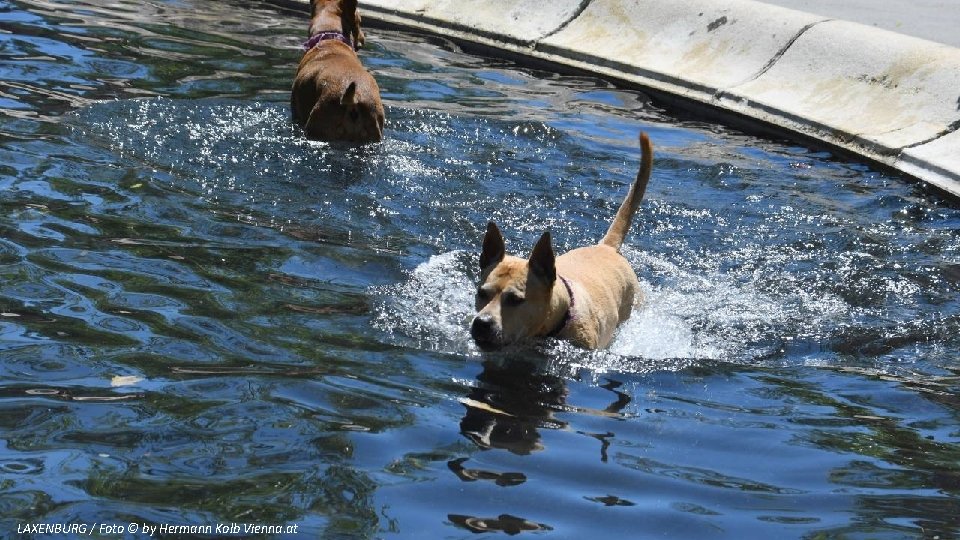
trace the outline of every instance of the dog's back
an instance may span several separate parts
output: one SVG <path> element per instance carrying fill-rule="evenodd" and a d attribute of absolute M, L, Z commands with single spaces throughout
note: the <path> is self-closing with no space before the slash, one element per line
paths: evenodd
<path fill-rule="evenodd" d="M 603 348 L 608 346 L 618 325 L 630 317 L 633 308 L 639 300 L 638 277 L 628 262 L 612 247 L 605 245 L 594 245 L 575 249 L 557 257 L 557 273 L 569 278 L 577 302 L 578 318 L 584 321 L 584 325 L 571 324 L 569 339 L 589 348 Z"/>
<path fill-rule="evenodd" d="M 642 153 L 641 164 L 636 178 L 603 238 L 597 245 L 577 248 L 557 257 L 556 264 L 558 274 L 566 276 L 583 290 L 577 291 L 584 297 L 581 303 L 588 312 L 585 318 L 591 324 L 571 329 L 577 336 L 571 339 L 593 348 L 603 348 L 609 344 L 618 325 L 629 318 L 635 305 L 643 301 L 638 286 L 638 277 L 629 263 L 619 252 L 637 210 L 644 196 L 651 173 L 653 153 L 651 141 L 645 133 L 640 133 L 640 142 Z"/>
<path fill-rule="evenodd" d="M 375 79 L 362 65 L 354 49 L 363 40 L 356 0 L 311 0 L 310 41 L 298 67 L 291 92 L 291 110 L 294 121 L 303 127 L 308 137 L 321 140 L 339 140 L 357 142 L 378 141 L 382 139 L 385 117 L 378 86 Z"/>
<path fill-rule="evenodd" d="M 304 54 L 295 77 L 291 95 L 291 108 L 294 120 L 303 127 L 307 137 L 326 141 L 337 140 L 359 142 L 378 141 L 382 139 L 385 115 L 376 81 L 363 67 L 355 53 L 345 43 L 331 42 L 316 46 Z"/>

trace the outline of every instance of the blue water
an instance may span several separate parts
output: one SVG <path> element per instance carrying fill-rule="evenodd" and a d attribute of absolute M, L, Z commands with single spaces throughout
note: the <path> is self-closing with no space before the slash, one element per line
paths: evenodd
<path fill-rule="evenodd" d="M 587 77 L 567 77 L 463 53 L 444 40 L 369 28 L 362 60 L 377 75 L 388 111 L 385 141 L 360 147 L 306 141 L 290 122 L 287 99 L 306 26 L 306 11 L 258 1 L 177 0 L 159 1 L 0 1 L 0 537 L 49 538 L 23 527 L 36 524 L 192 526 L 239 524 L 297 526 L 266 538 L 493 538 L 511 535 L 563 538 L 960 538 L 960 208 L 920 185 L 784 141 L 764 139 L 665 110 L 642 95 Z M 480 239 L 489 218 L 501 224 L 510 251 L 524 256 L 546 228 L 560 251 L 598 240 L 637 171 L 637 131 L 648 131 L 657 152 L 653 179 L 625 250 L 649 302 L 634 312 L 608 351 L 586 352 L 556 341 L 488 356 L 473 347 L 468 332 Z M 126 529 L 98 537 L 147 537 Z M 172 532 L 165 537 L 218 537 Z"/>

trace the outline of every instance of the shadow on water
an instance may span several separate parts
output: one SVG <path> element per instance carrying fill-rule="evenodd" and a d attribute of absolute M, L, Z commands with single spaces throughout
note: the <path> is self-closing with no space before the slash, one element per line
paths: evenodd
<path fill-rule="evenodd" d="M 573 537 L 757 538 L 950 537 L 960 536 L 960 403 L 958 271 L 960 212 L 922 189 L 823 154 L 704 123 L 673 118 L 642 95 L 584 77 L 564 77 L 463 54 L 449 42 L 371 29 L 363 60 L 378 76 L 388 108 L 387 140 L 356 148 L 306 141 L 289 121 L 287 94 L 305 28 L 305 11 L 256 1 L 65 2 L 0 0 L 0 453 L 0 529 L 24 523 L 297 523 L 304 534 L 327 537 L 473 537 L 479 533 Z M 599 239 L 637 168 L 636 131 L 649 131 L 656 145 L 656 171 L 625 255 L 638 272 L 647 300 L 621 329 L 609 351 L 587 352 L 553 341 L 499 355 L 481 355 L 468 338 L 479 242 L 488 218 L 502 224 L 510 251 L 523 255 L 546 228 L 561 251 Z"/>

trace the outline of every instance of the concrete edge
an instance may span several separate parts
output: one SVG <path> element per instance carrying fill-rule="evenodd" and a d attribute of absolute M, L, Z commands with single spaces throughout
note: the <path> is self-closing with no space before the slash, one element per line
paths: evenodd
<path fill-rule="evenodd" d="M 368 0 L 360 5 L 366 25 L 392 27 L 440 36 L 516 60 L 548 64 L 592 74 L 653 93 L 655 97 L 703 110 L 819 143 L 913 178 L 955 197 L 960 197 L 960 144 L 952 144 L 960 130 L 960 49 L 845 21 L 836 21 L 749 0 L 731 0 L 718 8 L 712 0 L 558 0 L 539 6 L 535 28 L 526 29 L 517 9 L 525 0 Z M 666 14 L 670 19 L 658 20 L 651 13 Z M 599 39 L 612 33 L 622 40 Z"/>

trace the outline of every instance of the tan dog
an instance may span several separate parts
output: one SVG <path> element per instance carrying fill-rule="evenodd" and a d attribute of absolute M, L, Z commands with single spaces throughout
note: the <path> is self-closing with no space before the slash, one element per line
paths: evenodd
<path fill-rule="evenodd" d="M 506 254 L 504 240 L 497 226 L 492 222 L 488 223 L 480 258 L 481 280 L 476 297 L 477 313 L 471 327 L 471 335 L 480 349 L 491 350 L 530 338 L 550 336 L 568 340 L 582 347 L 593 349 L 608 346 L 618 325 L 629 317 L 638 297 L 638 277 L 619 250 L 646 189 L 652 167 L 652 146 L 646 134 L 640 133 L 642 159 L 638 174 L 607 232 L 599 244 L 575 249 L 559 257 L 555 257 L 549 232 L 545 232 L 536 244 L 528 260 Z"/>
<path fill-rule="evenodd" d="M 306 50 L 299 64 L 291 94 L 291 108 L 294 121 L 303 127 L 308 137 L 326 141 L 372 142 L 382 140 L 385 116 L 377 83 L 370 73 L 363 67 L 355 51 L 364 41 L 356 0 L 311 0 L 310 38 L 304 45 Z"/>

